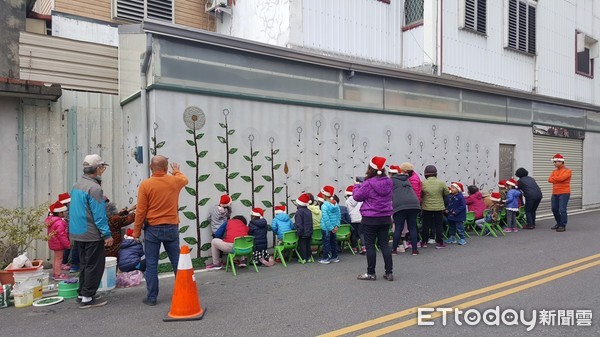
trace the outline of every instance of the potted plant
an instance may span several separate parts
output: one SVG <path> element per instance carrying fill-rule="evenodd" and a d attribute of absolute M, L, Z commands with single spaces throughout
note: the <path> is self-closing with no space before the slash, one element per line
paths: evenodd
<path fill-rule="evenodd" d="M 37 207 L 25 208 L 6 208 L 0 207 L 0 281 L 2 284 L 9 283 L 13 283 L 12 272 L 5 271 L 4 268 L 17 256 L 24 253 L 37 240 L 47 240 L 46 227 L 44 218 L 48 211 L 48 205 L 43 204 Z"/>

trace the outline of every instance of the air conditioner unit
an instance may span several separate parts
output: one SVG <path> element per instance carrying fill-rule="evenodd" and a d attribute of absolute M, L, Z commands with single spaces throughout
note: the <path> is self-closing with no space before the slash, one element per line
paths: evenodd
<path fill-rule="evenodd" d="M 207 0 L 205 4 L 205 12 L 213 12 L 215 11 L 217 7 L 227 7 L 227 1 L 223 0 Z"/>

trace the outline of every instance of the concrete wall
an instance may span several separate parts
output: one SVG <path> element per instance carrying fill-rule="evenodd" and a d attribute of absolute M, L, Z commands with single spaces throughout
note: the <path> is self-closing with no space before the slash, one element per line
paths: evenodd
<path fill-rule="evenodd" d="M 2 132 L 0 132 L 0 144 L 3 144 L 0 154 L 0 161 L 3 166 L 2 172 L 3 178 L 3 182 L 2 193 L 0 193 L 0 207 L 11 208 L 18 206 L 19 197 L 18 186 L 17 182 L 19 177 L 18 166 L 18 117 L 20 101 L 18 98 L 0 97 L 0 125 L 2 125 Z"/>
<path fill-rule="evenodd" d="M 215 163 L 226 163 L 229 158 L 229 192 L 242 194 L 233 204 L 234 214 L 249 215 L 250 208 L 242 205 L 242 200 L 252 200 L 252 186 L 241 177 L 251 175 L 250 163 L 251 151 L 260 151 L 253 159 L 255 165 L 262 166 L 254 172 L 254 187 L 263 186 L 255 195 L 254 205 L 265 208 L 272 201 L 271 192 L 271 144 L 276 152 L 274 163 L 280 165 L 275 171 L 275 188 L 282 188 L 275 198 L 275 204 L 285 201 L 285 187 L 287 183 L 290 198 L 295 198 L 303 191 L 317 193 L 322 185 L 332 184 L 340 194 L 353 181 L 353 177 L 363 175 L 371 157 L 377 155 L 390 158 L 388 164 L 399 164 L 404 161 L 412 161 L 420 174 L 426 165 L 433 164 L 438 167 L 439 177 L 446 182 L 461 181 L 466 185 L 475 183 L 485 192 L 495 188 L 499 163 L 499 143 L 516 144 L 515 166 L 532 167 L 532 133 L 529 127 L 503 125 L 501 133 L 497 124 L 491 124 L 346 111 L 213 97 L 155 90 L 150 93 L 150 124 L 156 126 L 156 142 L 165 142 L 158 152 L 181 164 L 190 181 L 189 186 L 194 187 L 195 171 L 187 162 L 195 162 L 195 150 L 187 141 L 193 138 L 186 130 L 183 114 L 186 107 L 197 106 L 205 112 L 206 125 L 197 132 L 205 134 L 199 141 L 200 151 L 208 151 L 199 161 L 199 175 L 211 175 L 200 183 L 199 192 L 201 198 L 211 198 L 200 210 L 200 219 L 205 220 L 210 205 L 215 204 L 222 193 L 218 184 L 226 184 L 226 170 Z M 139 182 L 144 176 L 145 167 L 127 160 L 126 176 L 132 181 L 128 184 L 128 196 L 135 196 Z M 129 123 L 125 145 L 128 149 L 142 142 L 143 125 Z M 223 108 L 230 110 L 227 120 L 229 132 L 229 156 L 221 137 L 225 137 Z M 125 120 L 141 120 L 141 115 L 137 107 L 125 106 Z M 196 237 L 195 223 L 181 216 L 181 224 L 190 226 L 181 238 Z M 180 205 L 192 209 L 195 201 L 187 191 L 181 191 Z M 209 242 L 210 232 L 206 227 L 202 233 L 203 242 Z M 266 217 L 270 222 L 273 209 L 267 208 Z M 290 170 L 286 176 L 283 169 L 285 162 Z"/>
<path fill-rule="evenodd" d="M 25 30 L 26 6 L 25 0 L 8 0 L 0 2 L 0 33 L 0 64 L 0 77 L 19 78 L 19 32 Z"/>
<path fill-rule="evenodd" d="M 600 145 L 600 133 L 586 133 L 586 137 L 583 143 L 583 203 L 584 207 L 600 207 L 600 179 L 598 179 L 598 174 L 600 171 L 600 151 L 597 150 Z"/>

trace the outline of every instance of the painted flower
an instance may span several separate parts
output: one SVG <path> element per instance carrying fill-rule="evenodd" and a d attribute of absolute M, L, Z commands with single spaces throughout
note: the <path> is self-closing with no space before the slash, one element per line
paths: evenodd
<path fill-rule="evenodd" d="M 184 122 L 189 129 L 197 130 L 202 128 L 206 122 L 206 117 L 204 112 L 199 107 L 191 106 L 186 108 L 183 115 Z"/>

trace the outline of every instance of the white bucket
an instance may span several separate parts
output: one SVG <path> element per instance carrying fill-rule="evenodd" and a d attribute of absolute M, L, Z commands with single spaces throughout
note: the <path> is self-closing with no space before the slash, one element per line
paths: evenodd
<path fill-rule="evenodd" d="M 114 289 L 116 285 L 117 258 L 113 257 L 106 257 L 105 264 L 105 268 L 100 284 L 98 291 L 106 291 Z"/>
<path fill-rule="evenodd" d="M 33 304 L 34 298 L 34 289 L 29 287 L 25 287 L 21 286 L 21 288 L 15 289 L 12 293 L 14 300 L 15 307 L 20 308 L 30 306 Z"/>
<path fill-rule="evenodd" d="M 32 288 L 34 298 L 41 298 L 43 291 L 43 283 L 45 279 L 47 283 L 48 274 L 40 270 L 30 272 L 22 272 L 14 273 L 13 275 L 15 283 L 14 282 L 15 287 L 19 287 Z"/>

